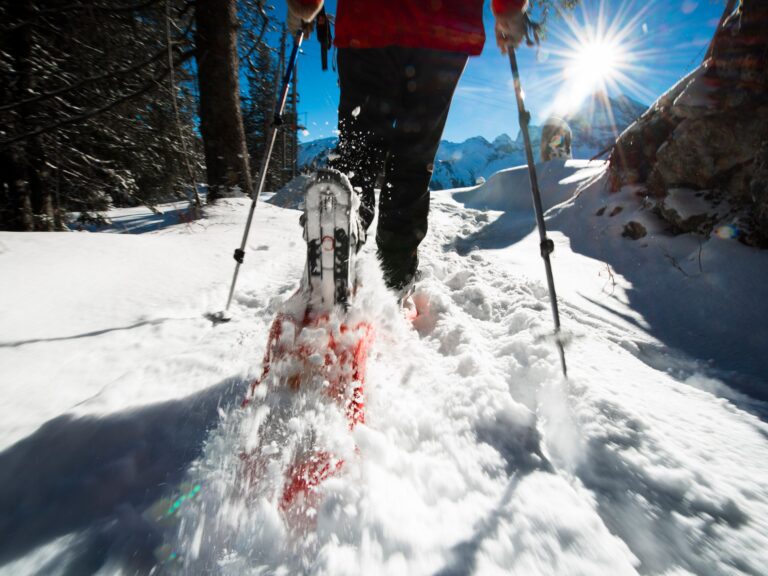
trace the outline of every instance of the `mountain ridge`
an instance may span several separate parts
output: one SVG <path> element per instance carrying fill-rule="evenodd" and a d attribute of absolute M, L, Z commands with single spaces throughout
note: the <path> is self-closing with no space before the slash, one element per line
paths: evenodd
<path fill-rule="evenodd" d="M 472 186 L 480 179 L 486 179 L 500 170 L 525 163 L 526 159 L 522 134 L 519 130 L 514 140 L 508 133 L 501 133 L 491 141 L 480 135 L 471 137 L 461 142 L 441 140 L 436 157 L 430 189 L 435 190 Z M 589 98 L 573 113 L 565 116 L 573 132 L 573 158 L 591 158 L 609 146 L 631 124 L 646 110 L 648 106 L 624 95 L 609 97 L 598 93 Z M 334 136 L 316 140 L 300 145 L 299 166 L 305 170 L 325 164 L 338 139 Z M 538 159 L 542 126 L 530 125 L 530 133 L 535 155 Z"/>

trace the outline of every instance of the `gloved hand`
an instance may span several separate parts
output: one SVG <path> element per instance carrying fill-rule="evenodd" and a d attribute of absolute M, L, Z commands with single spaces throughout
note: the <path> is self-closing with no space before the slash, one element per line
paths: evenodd
<path fill-rule="evenodd" d="M 294 33 L 300 30 L 304 31 L 305 36 L 309 36 L 312 32 L 314 19 L 319 12 L 323 5 L 324 0 L 287 0 L 288 10 L 287 26 L 289 33 Z"/>
<path fill-rule="evenodd" d="M 495 32 L 497 44 L 503 54 L 506 54 L 510 48 L 517 48 L 521 43 L 525 37 L 526 31 L 526 20 L 527 0 L 520 2 L 506 2 L 495 0 L 492 3 L 492 7 L 495 17 Z"/>

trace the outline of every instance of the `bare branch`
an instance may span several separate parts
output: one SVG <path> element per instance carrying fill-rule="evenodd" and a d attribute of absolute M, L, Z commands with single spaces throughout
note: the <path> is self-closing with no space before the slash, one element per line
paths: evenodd
<path fill-rule="evenodd" d="M 158 3 L 162 0 L 147 0 L 147 1 L 132 5 L 113 7 L 103 6 L 96 4 L 72 4 L 68 6 L 64 6 L 57 8 L 50 8 L 37 11 L 38 14 L 42 15 L 50 13 L 58 13 L 85 10 L 112 13 L 118 13 L 140 11 L 153 5 Z"/>
<path fill-rule="evenodd" d="M 165 46 L 150 57 L 150 58 L 126 68 L 108 72 L 94 76 L 86 77 L 79 81 L 56 90 L 41 94 L 32 98 L 11 103 L 6 105 L 0 106 L 0 111 L 7 110 L 49 99 L 89 84 L 95 82 L 109 78 L 117 78 L 136 71 L 148 65 L 164 56 L 167 52 L 169 47 Z"/>
<path fill-rule="evenodd" d="M 0 141 L 0 150 L 5 148 L 17 142 L 46 133 L 51 132 L 68 125 L 77 124 L 108 111 L 122 104 L 146 93 L 158 87 L 158 83 L 162 80 L 170 73 L 170 69 L 166 68 L 159 74 L 146 83 L 141 87 L 105 105 L 84 113 L 61 120 L 26 133 L 21 134 L 5 140 Z M 182 55 L 175 64 L 177 66 L 183 63 L 194 55 L 194 51 L 190 50 Z"/>
<path fill-rule="evenodd" d="M 66 12 L 80 11 L 85 10 L 119 14 L 122 13 L 129 13 L 142 10 L 160 2 L 160 0 L 148 0 L 148 1 L 133 5 L 116 7 L 111 7 L 88 4 L 74 4 L 57 8 L 49 8 L 36 10 L 32 16 L 34 18 L 44 17 L 48 15 L 54 15 Z M 32 20 L 25 20 L 27 21 L 17 22 L 10 26 L 8 30 L 13 31 L 28 26 L 34 26 L 37 24 Z"/>

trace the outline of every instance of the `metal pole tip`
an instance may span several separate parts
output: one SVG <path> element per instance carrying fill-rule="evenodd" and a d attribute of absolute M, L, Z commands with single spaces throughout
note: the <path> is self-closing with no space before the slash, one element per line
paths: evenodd
<path fill-rule="evenodd" d="M 233 318 L 225 311 L 221 311 L 214 313 L 206 313 L 205 318 L 211 321 L 215 325 L 229 322 Z"/>

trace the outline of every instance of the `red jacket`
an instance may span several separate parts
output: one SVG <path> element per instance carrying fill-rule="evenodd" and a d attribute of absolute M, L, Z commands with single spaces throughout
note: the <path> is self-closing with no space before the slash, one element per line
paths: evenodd
<path fill-rule="evenodd" d="M 336 33 L 335 46 L 342 48 L 375 48 L 389 46 L 424 48 L 462 52 L 472 55 L 480 54 L 485 41 L 483 21 L 483 0 L 338 0 L 336 20 Z M 492 0 L 493 11 L 497 14 L 523 10 L 528 0 Z M 293 0 L 303 5 L 319 5 L 321 0 Z"/>

